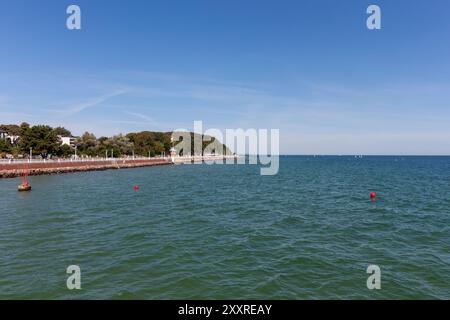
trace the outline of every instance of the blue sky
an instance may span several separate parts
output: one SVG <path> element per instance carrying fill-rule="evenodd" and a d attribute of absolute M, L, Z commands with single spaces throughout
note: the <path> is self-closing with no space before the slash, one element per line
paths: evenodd
<path fill-rule="evenodd" d="M 281 152 L 285 154 L 450 154 L 450 2 L 446 0 L 382 1 L 338 0 L 282 1 L 231 0 L 149 1 L 58 0 L 50 1 L 0 0 L 0 123 L 20 123 L 64 125 L 77 135 L 89 130 L 98 136 L 144 130 L 172 130 L 178 128 L 192 128 L 194 120 L 203 120 L 205 128 L 280 128 Z M 71 4 L 80 5 L 82 13 L 82 30 L 69 31 L 66 27 L 66 7 Z M 371 4 L 380 5 L 382 12 L 382 30 L 369 31 L 366 27 L 366 8 Z"/>

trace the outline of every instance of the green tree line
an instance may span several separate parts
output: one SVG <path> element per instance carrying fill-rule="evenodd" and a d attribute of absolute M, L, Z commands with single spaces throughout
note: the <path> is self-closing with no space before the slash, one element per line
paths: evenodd
<path fill-rule="evenodd" d="M 93 133 L 86 132 L 79 137 L 75 137 L 75 141 L 74 146 L 62 145 L 59 136 L 68 137 L 72 137 L 72 133 L 67 129 L 63 127 L 59 127 L 53 128 L 47 125 L 40 125 L 30 126 L 27 122 L 20 125 L 0 125 L 0 130 L 6 131 L 9 135 L 18 136 L 20 137 L 13 145 L 9 139 L 0 139 L 0 154 L 11 154 L 15 156 L 22 155 L 28 155 L 31 147 L 33 156 L 39 156 L 46 158 L 50 156 L 65 157 L 69 157 L 73 155 L 76 147 L 77 155 L 82 156 L 101 157 L 114 155 L 114 157 L 120 157 L 134 154 L 137 156 L 155 156 L 164 153 L 168 155 L 172 146 L 171 138 L 172 132 L 161 132 L 145 131 L 123 135 L 121 134 L 110 137 L 101 137 L 97 138 Z M 217 149 L 215 153 L 231 153 L 227 147 L 219 143 L 213 138 L 207 137 L 211 140 L 202 142 L 202 150 L 205 150 L 206 146 L 214 142 Z M 194 151 L 194 139 L 203 139 L 203 136 L 194 133 L 190 133 L 192 154 Z M 180 155 L 184 152 L 180 150 Z"/>

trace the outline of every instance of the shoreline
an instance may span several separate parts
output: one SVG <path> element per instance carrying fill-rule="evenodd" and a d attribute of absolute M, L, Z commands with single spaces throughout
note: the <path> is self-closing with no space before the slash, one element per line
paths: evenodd
<path fill-rule="evenodd" d="M 184 163 L 204 161 L 211 161 L 224 160 L 232 156 L 198 156 L 193 157 L 159 158 L 122 159 L 112 159 L 114 160 L 102 159 L 72 160 L 41 160 L 33 162 L 10 162 L 0 163 L 0 179 L 13 178 L 21 177 L 24 170 L 28 170 L 27 176 L 49 175 L 93 171 L 101 171 L 115 169 L 144 167 L 149 166 L 172 165 Z"/>

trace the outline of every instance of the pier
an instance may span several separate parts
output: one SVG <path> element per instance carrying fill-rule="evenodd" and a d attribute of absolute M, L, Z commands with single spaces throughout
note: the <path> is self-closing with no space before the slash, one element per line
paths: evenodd
<path fill-rule="evenodd" d="M 89 171 L 96 171 L 113 169 L 130 168 L 161 165 L 167 165 L 207 161 L 217 161 L 224 160 L 228 158 L 235 158 L 235 156 L 217 156 L 212 155 L 208 156 L 191 156 L 161 157 L 149 158 L 141 157 L 119 158 L 90 158 L 68 159 L 48 160 L 44 159 L 22 160 L 0 160 L 0 178 L 9 178 L 20 177 L 25 169 L 28 170 L 28 175 L 32 176 Z"/>
<path fill-rule="evenodd" d="M 0 162 L 0 178 L 11 178 L 21 176 L 24 169 L 29 169 L 29 176 L 38 175 L 55 174 L 88 171 L 96 171 L 112 169 L 129 168 L 160 165 L 166 165 L 173 164 L 169 158 L 110 158 L 88 158 L 86 159 L 60 160 L 25 160 L 3 161 Z"/>

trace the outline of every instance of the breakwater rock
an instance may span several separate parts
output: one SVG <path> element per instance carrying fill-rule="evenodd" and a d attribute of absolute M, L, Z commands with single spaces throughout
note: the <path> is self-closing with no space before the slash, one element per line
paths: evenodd
<path fill-rule="evenodd" d="M 21 176 L 26 169 L 28 175 L 44 175 L 65 173 L 89 171 L 96 171 L 113 169 L 130 168 L 160 165 L 167 165 L 172 164 L 171 160 L 167 158 L 159 158 L 157 159 L 128 159 L 106 160 L 69 161 L 53 161 L 25 162 L 21 163 L 17 162 L 6 163 L 0 164 L 0 178 L 12 178 Z"/>

